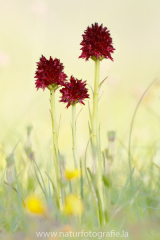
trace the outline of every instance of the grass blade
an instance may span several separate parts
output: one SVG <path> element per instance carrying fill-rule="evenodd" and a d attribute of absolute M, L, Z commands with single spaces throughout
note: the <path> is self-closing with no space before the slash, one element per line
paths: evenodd
<path fill-rule="evenodd" d="M 52 180 L 47 172 L 44 173 L 46 174 L 48 178 L 51 183 L 53 190 L 53 191 L 55 195 L 57 207 L 60 208 L 58 196 L 55 185 L 54 184 Z"/>
<path fill-rule="evenodd" d="M 97 187 L 96 182 L 93 175 L 90 170 L 91 169 L 87 168 L 88 171 L 91 179 L 92 181 L 93 186 L 95 191 L 98 202 L 99 216 L 99 220 L 101 228 L 103 225 L 103 214 L 102 203 L 99 192 Z"/>

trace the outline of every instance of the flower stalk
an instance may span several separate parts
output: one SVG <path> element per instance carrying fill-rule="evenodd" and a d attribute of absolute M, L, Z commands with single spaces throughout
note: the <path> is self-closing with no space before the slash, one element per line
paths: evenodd
<path fill-rule="evenodd" d="M 55 104 L 55 91 L 53 87 L 50 91 L 51 108 L 52 120 L 52 126 L 53 142 L 53 148 L 56 150 L 54 150 L 56 157 L 57 155 L 58 150 L 57 135 L 56 117 Z"/>
<path fill-rule="evenodd" d="M 72 107 L 72 146 L 74 161 L 75 168 L 79 169 L 78 168 L 78 159 L 77 148 L 76 133 L 76 104 L 73 104 Z"/>
<path fill-rule="evenodd" d="M 59 201 L 60 208 L 61 207 L 61 203 L 60 205 L 61 200 L 61 196 L 60 179 L 60 171 L 59 167 L 60 167 L 58 163 L 58 146 L 57 129 L 56 119 L 55 102 L 55 89 L 52 87 L 50 90 L 50 95 L 51 107 L 51 111 L 52 127 L 53 144 L 53 152 L 55 170 L 56 182 L 58 195 Z"/>
<path fill-rule="evenodd" d="M 95 76 L 94 89 L 93 100 L 93 104 L 92 123 L 92 130 L 93 146 L 95 150 L 96 164 L 97 183 L 98 188 L 102 203 L 102 209 L 103 207 L 104 202 L 103 197 L 103 192 L 102 173 L 102 163 L 100 141 L 99 135 L 100 133 L 100 128 L 98 132 L 98 105 L 99 85 L 100 67 L 100 61 L 99 59 L 95 59 Z"/>
<path fill-rule="evenodd" d="M 93 105 L 92 122 L 92 132 L 93 146 L 95 150 L 95 153 L 97 159 L 98 153 L 97 154 L 98 147 L 98 93 L 99 89 L 98 88 L 99 84 L 100 66 L 100 61 L 96 59 L 95 62 L 95 79 L 94 88 L 93 101 Z M 97 183 L 99 187 L 100 178 L 101 168 L 99 157 L 96 161 L 96 165 L 97 179 Z"/>
<path fill-rule="evenodd" d="M 95 63 L 95 75 L 94 90 L 93 101 L 93 105 L 92 122 L 92 128 L 93 144 L 96 149 L 96 147 L 98 142 L 97 140 L 97 136 L 98 120 L 98 100 L 99 84 L 100 67 L 100 61 L 99 59 L 97 60 L 96 58 Z"/>

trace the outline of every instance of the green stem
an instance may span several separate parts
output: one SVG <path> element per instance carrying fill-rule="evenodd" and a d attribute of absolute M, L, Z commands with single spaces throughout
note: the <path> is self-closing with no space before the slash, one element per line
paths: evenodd
<path fill-rule="evenodd" d="M 76 104 L 72 105 L 72 139 L 73 145 L 72 147 L 74 160 L 75 168 L 78 168 L 78 164 L 77 149 L 76 134 Z"/>
<path fill-rule="evenodd" d="M 60 180 L 59 182 L 60 178 L 60 171 L 58 163 L 58 152 L 57 129 L 56 119 L 55 102 L 55 91 L 53 87 L 51 90 L 50 88 L 50 93 L 51 107 L 51 111 L 52 127 L 53 143 L 54 160 L 54 161 L 56 180 L 57 190 L 60 203 L 61 201 L 61 195 Z M 60 205 L 61 207 L 61 204 Z"/>
<path fill-rule="evenodd" d="M 92 129 L 93 143 L 95 147 L 97 143 L 97 136 L 98 120 L 98 94 L 99 88 L 98 90 L 99 82 L 100 66 L 100 62 L 99 60 L 95 60 L 95 81 L 94 86 L 93 103 L 93 107 L 92 124 Z"/>
<path fill-rule="evenodd" d="M 96 161 L 96 168 L 97 182 L 97 186 L 99 190 L 100 188 L 100 194 L 102 199 L 102 188 L 101 173 L 102 167 L 100 161 L 99 155 L 97 150 L 98 150 L 99 141 L 98 130 L 98 100 L 99 88 L 99 84 L 100 66 L 100 61 L 99 59 L 97 60 L 96 58 L 95 63 L 95 77 L 94 88 L 93 101 L 93 105 L 92 122 L 92 130 L 93 146 L 95 151 Z"/>
<path fill-rule="evenodd" d="M 104 206 L 104 201 L 105 203 L 104 199 L 103 188 L 102 173 L 103 172 L 102 169 L 103 168 L 102 161 L 101 145 L 100 136 L 100 124 L 98 129 L 97 140 L 98 151 L 97 155 L 98 153 L 97 168 L 98 166 L 97 171 L 97 178 L 98 182 L 99 192 L 101 199 L 102 205 L 102 209 Z"/>
<path fill-rule="evenodd" d="M 56 118 L 55 103 L 55 90 L 53 89 L 51 89 L 50 92 L 51 108 L 52 120 L 52 127 L 53 141 L 53 145 L 55 150 L 54 150 L 56 154 L 57 155 L 58 150 L 57 152 L 58 147 L 57 138 L 57 129 Z"/>

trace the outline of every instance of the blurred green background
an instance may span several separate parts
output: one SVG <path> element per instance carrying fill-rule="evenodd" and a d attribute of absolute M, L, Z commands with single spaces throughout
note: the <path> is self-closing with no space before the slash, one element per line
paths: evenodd
<path fill-rule="evenodd" d="M 113 39 L 113 45 L 116 50 L 113 55 L 114 61 L 102 60 L 100 76 L 101 81 L 108 76 L 101 89 L 101 93 L 104 92 L 99 102 L 99 120 L 101 127 L 102 148 L 106 148 L 107 138 L 107 131 L 115 130 L 118 138 L 127 144 L 131 119 L 138 101 L 150 82 L 157 78 L 157 82 L 153 86 L 143 101 L 137 115 L 133 133 L 133 145 L 140 146 L 146 145 L 150 141 L 159 141 L 160 131 L 159 115 L 160 111 L 160 95 L 159 91 L 160 85 L 158 79 L 160 75 L 160 0 L 151 1 L 141 0 L 72 0 L 6 0 L 0 1 L 0 119 L 0 143 L 3 150 L 9 153 L 17 142 L 21 140 L 18 148 L 22 148 L 26 138 L 26 128 L 30 123 L 33 127 L 32 139 L 36 158 L 42 157 L 45 162 L 46 154 L 51 150 L 52 144 L 49 96 L 49 91 L 40 89 L 38 92 L 35 87 L 35 78 L 36 64 L 42 53 L 46 58 L 50 56 L 58 58 L 65 66 L 64 71 L 69 77 L 73 74 L 76 78 L 86 80 L 93 88 L 94 78 L 94 64 L 92 60 L 87 61 L 77 58 L 81 55 L 80 44 L 84 30 L 93 23 L 97 22 L 108 28 Z M 58 102 L 60 97 L 57 93 L 57 123 L 61 119 L 59 137 L 59 148 L 69 164 L 73 163 L 71 143 L 71 108 L 66 109 L 64 104 Z M 79 116 L 77 124 L 78 152 L 80 157 L 84 156 L 84 151 L 89 137 L 88 130 L 88 100 L 85 106 L 77 106 L 77 113 L 83 108 Z M 92 95 L 89 85 L 90 105 L 92 106 Z"/>

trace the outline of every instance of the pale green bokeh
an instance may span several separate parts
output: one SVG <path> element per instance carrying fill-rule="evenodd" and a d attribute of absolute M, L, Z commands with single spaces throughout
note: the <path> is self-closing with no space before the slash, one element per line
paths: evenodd
<path fill-rule="evenodd" d="M 39 145 L 40 152 L 35 154 L 39 156 L 42 152 L 45 157 L 46 153 L 51 146 L 52 137 L 51 134 L 51 122 L 49 108 L 49 90 L 36 90 L 34 77 L 36 68 L 36 63 L 42 54 L 48 58 L 50 56 L 59 58 L 65 67 L 64 71 L 69 76 L 73 75 L 79 79 L 87 80 L 89 84 L 93 87 L 94 77 L 94 63 L 92 60 L 86 61 L 78 58 L 81 53 L 80 48 L 80 44 L 84 30 L 93 23 L 98 22 L 109 29 L 113 40 L 113 45 L 116 49 L 113 55 L 114 61 L 104 60 L 101 64 L 101 70 L 100 79 L 103 80 L 107 75 L 108 77 L 100 91 L 104 92 L 99 103 L 99 118 L 101 125 L 102 148 L 106 147 L 107 141 L 106 137 L 107 131 L 116 130 L 118 138 L 122 139 L 123 141 L 128 140 L 129 128 L 133 112 L 140 97 L 151 81 L 155 78 L 160 76 L 160 13 L 159 15 L 160 4 L 159 0 L 148 1 L 142 0 L 103 0 L 99 1 L 93 0 L 59 0 L 61 1 L 50 0 L 4 1 L 0 0 L 0 28 L 1 32 L 0 41 L 0 107 L 1 111 L 0 116 L 0 143 L 4 143 L 6 152 L 11 151 L 19 139 L 25 141 L 26 128 L 28 124 L 32 124 L 34 128 L 32 142 Z M 159 123 L 156 117 L 148 112 L 145 103 L 140 108 L 136 119 L 136 123 L 134 129 L 134 137 L 135 141 L 141 141 L 142 146 L 146 141 L 158 139 L 160 134 Z M 61 114 L 61 124 L 59 138 L 59 146 L 60 150 L 66 157 L 68 162 L 73 162 L 71 143 L 71 109 L 66 109 L 64 103 L 58 103 L 59 97 L 57 93 L 57 120 L 58 122 Z M 77 113 L 83 107 L 77 123 L 78 152 L 80 157 L 84 155 L 84 151 L 89 137 L 88 130 L 88 109 L 86 100 L 86 105 L 77 107 Z M 152 87 L 148 100 L 147 105 L 152 108 L 158 113 L 160 108 L 159 93 L 159 86 L 158 83 Z M 89 103 L 92 107 L 92 96 Z M 91 92 L 89 88 L 90 96 Z"/>

